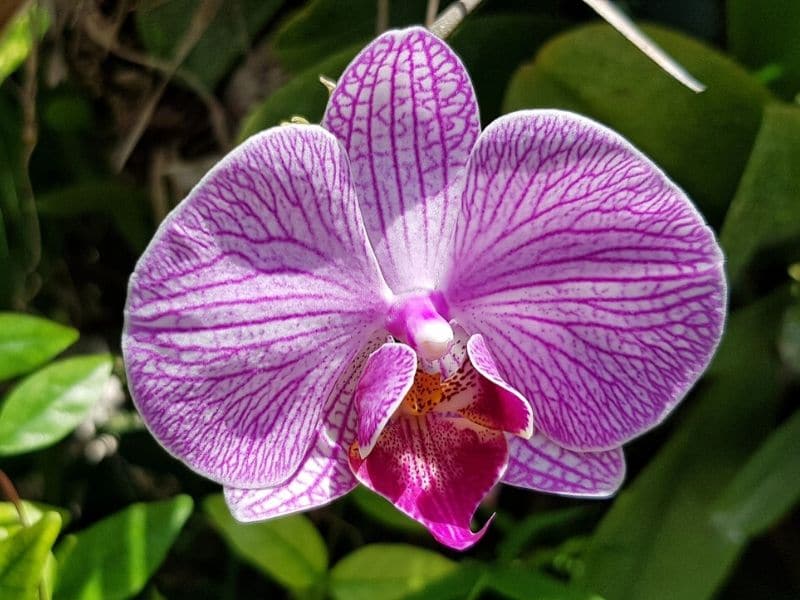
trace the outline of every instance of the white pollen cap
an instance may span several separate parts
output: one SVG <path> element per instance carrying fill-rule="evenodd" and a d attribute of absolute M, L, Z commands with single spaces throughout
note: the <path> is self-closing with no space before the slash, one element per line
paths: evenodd
<path fill-rule="evenodd" d="M 424 321 L 416 332 L 415 330 L 414 340 L 417 352 L 424 359 L 428 361 L 433 361 L 442 358 L 448 351 L 454 339 L 454 334 L 452 329 L 448 323 L 441 319 Z"/>

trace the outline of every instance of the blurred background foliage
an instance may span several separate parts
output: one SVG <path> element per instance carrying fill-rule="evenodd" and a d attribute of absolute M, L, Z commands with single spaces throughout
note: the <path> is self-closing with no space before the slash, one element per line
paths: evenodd
<path fill-rule="evenodd" d="M 500 488 L 479 512 L 480 519 L 496 511 L 497 519 L 482 543 L 464 555 L 447 552 L 380 498 L 362 489 L 316 512 L 245 527 L 232 520 L 216 487 L 171 459 L 143 429 L 125 392 L 119 344 L 127 277 L 158 224 L 215 161 L 244 137 L 296 115 L 318 121 L 328 95 L 318 75 L 335 78 L 376 31 L 376 0 L 1 0 L 0 13 L 0 474 L 0 588 L 0 597 L 74 599 L 249 598 L 590 600 L 794 599 L 800 597 L 800 418 L 800 7 L 798 0 L 627 0 L 618 4 L 709 89 L 696 96 L 665 74 L 577 0 L 487 0 L 449 39 L 473 76 L 484 125 L 509 110 L 553 106 L 580 112 L 617 129 L 651 157 L 687 191 L 716 230 L 727 255 L 731 311 L 725 338 L 708 373 L 664 426 L 628 446 L 629 479 L 616 500 L 583 502 Z M 390 27 L 422 22 L 425 0 L 389 1 Z"/>

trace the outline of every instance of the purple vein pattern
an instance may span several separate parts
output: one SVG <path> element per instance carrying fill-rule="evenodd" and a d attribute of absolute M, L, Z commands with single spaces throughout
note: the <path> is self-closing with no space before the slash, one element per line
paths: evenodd
<path fill-rule="evenodd" d="M 656 167 L 618 135 L 586 119 L 560 111 L 535 111 L 510 114 L 489 126 L 478 141 L 468 165 L 463 203 L 455 234 L 453 261 L 445 289 L 455 316 L 467 330 L 481 332 L 507 381 L 532 401 L 536 426 L 545 436 L 567 448 L 586 451 L 613 449 L 660 422 L 704 370 L 719 340 L 724 319 L 725 287 L 721 254 L 712 233 L 689 201 Z"/>
<path fill-rule="evenodd" d="M 615 493 L 622 483 L 625 473 L 624 455 L 621 448 L 597 453 L 578 453 L 561 447 L 541 434 L 537 433 L 527 440 L 519 438 L 509 439 L 509 459 L 508 468 L 501 482 L 506 484 L 538 491 L 570 496 L 597 497 L 606 497 Z"/>
<path fill-rule="evenodd" d="M 527 111 L 504 116 L 479 135 L 478 109 L 468 74 L 447 45 L 424 29 L 412 28 L 380 35 L 347 67 L 331 96 L 322 126 L 290 126 L 271 129 L 251 138 L 216 165 L 162 225 L 131 276 L 122 346 L 132 396 L 148 427 L 166 449 L 196 471 L 222 484 L 233 515 L 244 522 L 270 518 L 327 504 L 362 483 L 386 497 L 450 548 L 466 549 L 484 534 L 469 527 L 477 507 L 497 482 L 571 496 L 605 497 L 619 489 L 626 469 L 621 445 L 659 423 L 701 375 L 720 340 L 727 295 L 720 248 L 689 199 L 653 164 L 618 135 L 589 120 L 561 111 Z"/>
<path fill-rule="evenodd" d="M 349 493 L 358 483 L 349 466 L 348 455 L 349 447 L 356 435 L 356 411 L 354 406 L 354 396 L 365 362 L 372 352 L 378 349 L 386 339 L 385 334 L 378 334 L 370 341 L 340 379 L 332 395 L 332 400 L 326 408 L 322 426 L 316 434 L 315 441 L 295 474 L 281 485 L 261 489 L 225 488 L 225 499 L 234 517 L 241 522 L 259 521 L 319 507 Z"/>
<path fill-rule="evenodd" d="M 357 440 L 363 457 L 371 451 L 389 420 L 413 385 L 417 367 L 417 355 L 408 345 L 396 343 L 387 343 L 369 357 L 355 393 L 356 411 L 358 415 L 358 423 Z"/>
<path fill-rule="evenodd" d="M 388 32 L 366 47 L 344 72 L 331 96 L 322 124 L 341 140 L 349 156 L 367 230 L 387 282 L 395 292 L 435 287 L 449 247 L 450 234 L 457 214 L 461 177 L 480 128 L 476 99 L 468 75 L 459 59 L 446 44 L 422 28 Z"/>
<path fill-rule="evenodd" d="M 136 268 L 130 282 L 123 349 L 133 398 L 146 423 L 164 446 L 198 472 L 227 485 L 255 488 L 279 483 L 291 476 L 308 450 L 321 421 L 322 411 L 335 383 L 381 322 L 383 284 L 365 235 L 345 155 L 334 137 L 320 128 L 296 126 L 270 130 L 249 140 L 213 169 L 164 224 Z"/>

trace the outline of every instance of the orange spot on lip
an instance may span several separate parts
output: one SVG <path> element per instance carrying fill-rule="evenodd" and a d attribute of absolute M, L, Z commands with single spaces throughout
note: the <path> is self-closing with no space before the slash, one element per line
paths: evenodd
<path fill-rule="evenodd" d="M 439 373 L 432 374 L 419 370 L 415 374 L 414 382 L 411 389 L 406 395 L 401 405 L 401 411 L 407 415 L 417 416 L 425 414 L 431 410 L 444 399 L 444 395 L 441 378 Z"/>

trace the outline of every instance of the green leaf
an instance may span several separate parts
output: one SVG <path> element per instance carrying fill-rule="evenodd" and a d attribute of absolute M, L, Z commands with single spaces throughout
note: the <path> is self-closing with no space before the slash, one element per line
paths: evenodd
<path fill-rule="evenodd" d="M 209 89 L 213 89 L 228 72 L 236 61 L 250 49 L 254 36 L 282 5 L 283 0 L 225 0 L 208 26 L 181 66 L 182 70 L 189 72 Z M 172 59 L 197 10 L 205 0 L 150 0 L 141 4 L 135 13 L 137 30 L 146 49 L 155 56 L 168 60 Z"/>
<path fill-rule="evenodd" d="M 240 141 L 264 129 L 277 125 L 293 116 L 298 115 L 306 118 L 312 122 L 318 122 L 322 117 L 328 97 L 328 92 L 318 79 L 321 74 L 336 79 L 361 48 L 360 43 L 331 56 L 298 75 L 273 93 L 244 119 L 239 136 Z"/>
<path fill-rule="evenodd" d="M 726 267 L 732 287 L 736 290 L 747 283 L 746 276 L 756 279 L 759 272 L 772 269 L 785 270 L 793 260 L 800 260 L 800 200 L 798 195 L 800 155 L 800 108 L 776 103 L 766 107 L 760 130 L 745 171 L 726 217 L 719 239 L 727 257 Z"/>
<path fill-rule="evenodd" d="M 38 600 L 39 585 L 44 573 L 50 550 L 61 528 L 61 518 L 57 512 L 46 512 L 36 523 L 29 527 L 22 528 L 14 535 L 0 542 L 0 597 L 18 600 Z"/>
<path fill-rule="evenodd" d="M 84 420 L 92 406 L 101 396 L 111 374 L 112 360 L 109 355 L 90 355 L 64 359 L 47 366 L 24 379 L 8 394 L 0 411 L 0 455 L 20 454 L 52 445 L 62 439 Z"/>
<path fill-rule="evenodd" d="M 743 548 L 744 538 L 735 539 L 719 528 L 715 520 L 717 501 L 774 423 L 780 399 L 779 371 L 774 345 L 779 319 L 789 297 L 785 289 L 732 314 L 726 334 L 706 378 L 706 383 L 688 400 L 684 418 L 662 449 L 630 486 L 621 493 L 598 527 L 587 549 L 582 582 L 587 588 L 615 600 L 641 599 L 656 600 L 697 600 L 709 598 L 725 577 Z M 759 401 L 754 401 L 754 389 Z"/>
<path fill-rule="evenodd" d="M 560 108 L 580 112 L 606 124 L 623 135 L 650 157 L 686 190 L 713 225 L 719 225 L 735 190 L 736 183 L 744 168 L 759 126 L 762 108 L 771 96 L 760 83 L 723 55 L 700 42 L 679 33 L 653 26 L 642 29 L 709 88 L 701 94 L 694 94 L 665 73 L 608 25 L 588 25 L 559 36 L 542 48 L 534 62 L 517 71 L 507 91 L 504 106 L 506 111 L 530 108 Z"/>
<path fill-rule="evenodd" d="M 773 86 L 789 98 L 800 92 L 800 21 L 800 3 L 795 0 L 772 0 L 767 4 L 750 0 L 728 0 L 727 5 L 728 29 L 728 45 L 732 54 L 744 64 L 756 69 L 772 68 L 777 76 Z"/>
<path fill-rule="evenodd" d="M 371 544 L 363 547 L 344 557 L 331 569 L 330 582 L 332 596 L 337 600 L 394 600 L 421 589 L 431 582 L 443 577 L 454 570 L 458 566 L 454 562 L 437 553 L 412 546 L 397 544 Z"/>
<path fill-rule="evenodd" d="M 565 539 L 569 534 L 569 530 L 586 522 L 596 512 L 594 506 L 576 506 L 553 510 L 531 515 L 510 527 L 508 531 L 498 545 L 497 550 L 498 558 L 503 561 L 509 561 L 519 556 L 524 549 L 542 542 L 543 538 L 557 535 L 559 539 Z"/>
<path fill-rule="evenodd" d="M 348 495 L 348 496 L 364 514 L 378 523 L 388 528 L 411 533 L 425 533 L 425 527 L 399 511 L 386 499 L 363 486 L 359 486 Z"/>
<path fill-rule="evenodd" d="M 40 237 L 38 220 L 33 200 L 26 189 L 28 182 L 22 163 L 22 116 L 17 102 L 0 87 L 0 209 L 3 231 L 0 235 L 0 307 L 24 305 L 27 296 L 26 291 L 27 275 L 38 265 L 40 250 Z"/>
<path fill-rule="evenodd" d="M 327 549 L 323 540 L 310 520 L 303 515 L 297 514 L 258 523 L 240 523 L 232 517 L 221 495 L 214 495 L 206 498 L 203 503 L 204 509 L 214 527 L 223 537 L 236 554 L 285 587 L 298 591 L 310 589 L 324 576 L 328 563 Z"/>
<path fill-rule="evenodd" d="M 29 54 L 35 40 L 42 37 L 50 24 L 49 13 L 35 5 L 20 13 L 0 34 L 0 84 L 23 63 Z"/>
<path fill-rule="evenodd" d="M 71 518 L 69 511 L 63 508 L 50 506 L 45 504 L 31 502 L 23 500 L 22 504 L 24 512 L 29 524 L 33 524 L 39 521 L 44 514 L 51 512 L 57 512 L 61 518 L 62 527 L 66 527 L 69 523 Z M 0 502 L 0 539 L 5 539 L 17 531 L 22 527 L 17 510 L 14 504 L 10 502 Z"/>
<path fill-rule="evenodd" d="M 488 574 L 488 565 L 474 561 L 467 560 L 462 562 L 442 577 L 438 577 L 419 589 L 403 595 L 402 600 L 453 600 L 476 599 L 484 588 L 484 584 Z"/>
<path fill-rule="evenodd" d="M 294 73 L 300 73 L 352 46 L 364 47 L 376 34 L 377 3 L 373 0 L 349 0 L 345 3 L 340 0 L 312 0 L 283 24 L 275 36 L 274 51 L 283 67 Z M 405 0 L 390 3 L 389 23 L 392 28 L 423 22 L 428 0 Z"/>
<path fill-rule="evenodd" d="M 46 362 L 64 350 L 78 339 L 78 330 L 44 319 L 21 313 L 0 312 L 0 381 L 6 380 L 18 375 L 28 373 Z"/>
<path fill-rule="evenodd" d="M 93 213 L 104 213 L 110 216 L 116 228 L 123 236 L 132 250 L 142 252 L 153 235 L 147 209 L 147 195 L 145 191 L 113 180 L 99 180 L 78 183 L 70 186 L 63 186 L 55 190 L 38 194 L 36 200 L 39 213 L 42 218 L 55 218 L 72 217 Z"/>
<path fill-rule="evenodd" d="M 800 499 L 800 415 L 799 410 L 783 425 L 772 434 L 749 460 L 723 492 L 713 507 L 712 520 L 726 535 L 734 539 L 741 540 L 761 534 L 794 507 Z"/>
<path fill-rule="evenodd" d="M 537 600 L 602 600 L 599 596 L 575 588 L 539 571 L 519 566 L 498 566 L 490 569 L 484 581 L 483 587 L 501 594 L 510 600 L 529 600 L 533 598 Z"/>
<path fill-rule="evenodd" d="M 785 311 L 779 339 L 779 352 L 784 364 L 796 377 L 800 377 L 800 299 L 796 299 L 794 303 Z"/>
<path fill-rule="evenodd" d="M 66 538 L 57 548 L 58 572 L 54 596 L 55 600 L 121 600 L 139 593 L 162 562 L 192 511 L 193 502 L 189 496 L 179 496 L 173 499 L 159 502 L 133 504 L 88 528 Z"/>
<path fill-rule="evenodd" d="M 483 124 L 487 124 L 499 116 L 505 90 L 515 69 L 525 61 L 550 37 L 567 26 L 567 22 L 550 14 L 523 12 L 507 12 L 503 13 L 470 15 L 447 41 L 464 62 L 476 92 Z"/>

